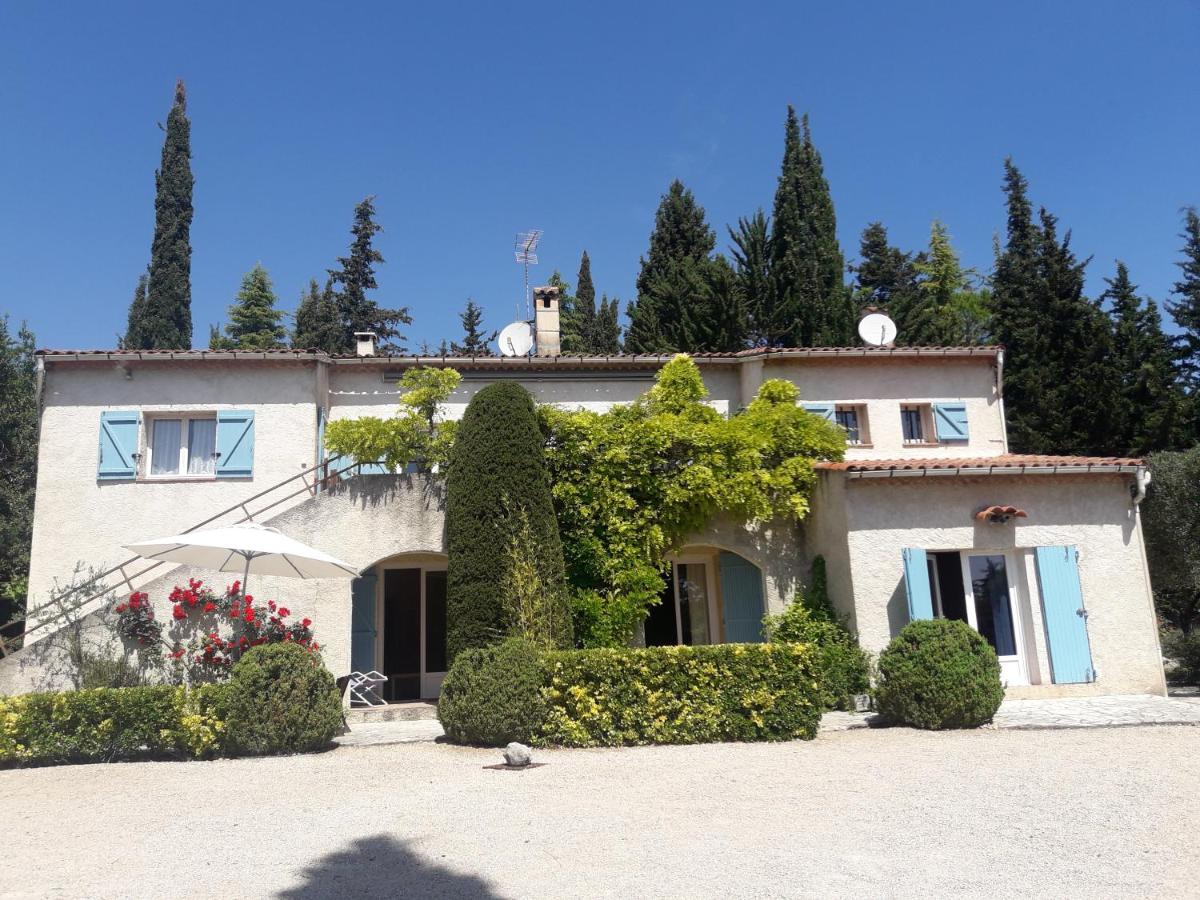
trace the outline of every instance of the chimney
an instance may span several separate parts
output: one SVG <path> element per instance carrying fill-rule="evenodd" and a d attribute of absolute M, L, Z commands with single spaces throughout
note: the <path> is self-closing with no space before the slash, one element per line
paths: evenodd
<path fill-rule="evenodd" d="M 535 311 L 536 347 L 535 354 L 540 357 L 553 357 L 561 354 L 559 303 L 560 301 L 560 289 L 556 286 L 543 286 L 534 288 L 533 294 Z"/>
<path fill-rule="evenodd" d="M 376 355 L 376 341 L 377 335 L 373 332 L 357 332 L 354 334 L 356 341 L 356 353 L 358 357 L 368 357 Z"/>

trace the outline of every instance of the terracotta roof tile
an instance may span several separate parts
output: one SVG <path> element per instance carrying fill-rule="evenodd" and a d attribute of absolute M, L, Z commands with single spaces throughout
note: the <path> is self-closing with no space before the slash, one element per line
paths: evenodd
<path fill-rule="evenodd" d="M 972 474 L 981 471 L 1002 470 L 1006 471 L 1059 469 L 1110 470 L 1115 468 L 1144 466 L 1144 460 L 1136 458 L 1065 456 L 1008 454 L 984 457 L 863 460 L 848 460 L 840 462 L 819 462 L 815 467 L 821 470 L 855 473 L 872 472 L 901 472 L 967 470 Z"/>

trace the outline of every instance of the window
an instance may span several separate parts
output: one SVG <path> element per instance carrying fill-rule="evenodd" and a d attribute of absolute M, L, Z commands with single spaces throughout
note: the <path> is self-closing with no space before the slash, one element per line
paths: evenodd
<path fill-rule="evenodd" d="M 907 444 L 927 442 L 925 424 L 925 408 L 921 406 L 906 405 L 901 407 L 901 420 L 903 436 L 903 442 Z"/>
<path fill-rule="evenodd" d="M 148 464 L 145 471 L 148 477 L 190 476 L 215 476 L 217 463 L 216 440 L 217 422 L 215 416 L 202 416 L 173 418 L 157 417 L 148 420 L 147 437 Z"/>
<path fill-rule="evenodd" d="M 659 603 L 651 608 L 645 623 L 645 642 L 647 646 L 697 645 L 713 643 L 713 630 L 710 624 L 710 603 L 713 599 L 709 584 L 709 566 L 703 562 L 678 562 L 671 565 L 671 576 Z"/>
<path fill-rule="evenodd" d="M 866 420 L 865 409 L 856 405 L 840 405 L 835 408 L 835 422 L 847 432 L 847 443 L 853 445 L 865 444 L 869 442 L 866 432 Z"/>

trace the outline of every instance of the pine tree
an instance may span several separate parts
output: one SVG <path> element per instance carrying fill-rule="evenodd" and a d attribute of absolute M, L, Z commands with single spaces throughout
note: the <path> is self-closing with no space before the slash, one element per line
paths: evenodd
<path fill-rule="evenodd" d="M 227 349 L 273 349 L 281 347 L 287 332 L 281 323 L 283 313 L 276 308 L 277 299 L 267 272 L 260 264 L 256 264 L 244 277 L 234 304 L 229 308 L 230 322 L 225 328 L 226 337 L 221 341 Z"/>
<path fill-rule="evenodd" d="M 1107 290 L 1098 298 L 1101 304 L 1107 303 L 1114 322 L 1113 357 L 1120 376 L 1119 399 L 1108 419 L 1114 438 L 1114 452 L 1123 455 L 1140 455 L 1171 448 L 1175 444 L 1180 410 L 1180 398 L 1175 380 L 1174 355 L 1170 341 L 1162 330 L 1161 317 L 1155 301 L 1140 298 L 1124 263 L 1117 260 L 1115 277 L 1106 280 Z"/>
<path fill-rule="evenodd" d="M 331 279 L 327 281 L 323 290 L 319 287 L 316 279 L 312 279 L 306 292 L 302 294 L 295 315 L 295 324 L 291 344 L 293 348 L 320 350 L 332 355 L 342 354 L 348 352 L 345 346 L 345 329 Z"/>
<path fill-rule="evenodd" d="M 877 307 L 884 310 L 899 323 L 908 315 L 910 309 L 920 298 L 917 263 L 924 261 L 923 255 L 917 256 L 890 245 L 886 228 L 880 221 L 869 223 L 861 234 L 859 252 L 860 262 L 851 269 L 855 274 L 855 303 L 861 307 Z M 903 329 L 899 329 L 899 341 L 908 344 L 916 343 L 908 338 Z"/>
<path fill-rule="evenodd" d="M 562 348 L 564 353 L 587 355 L 593 352 L 593 341 L 597 312 L 595 302 L 595 290 L 591 275 L 589 254 L 584 249 L 581 259 L 575 294 L 566 298 L 560 298 L 560 317 Z M 568 299 L 568 303 L 564 306 L 563 299 Z"/>
<path fill-rule="evenodd" d="M 929 251 L 913 262 L 913 267 L 922 277 L 917 286 L 917 296 L 898 310 L 897 327 L 906 345 L 951 346 L 980 343 L 987 339 L 990 326 L 990 292 L 974 289 L 974 270 L 963 268 L 950 242 L 946 227 L 936 219 L 932 224 Z"/>
<path fill-rule="evenodd" d="M 1182 277 L 1173 286 L 1174 299 L 1167 302 L 1168 311 L 1182 332 L 1176 339 L 1181 378 L 1190 395 L 1200 401 L 1200 216 L 1194 206 L 1184 209 L 1184 231 L 1180 236 L 1184 239 L 1183 260 L 1177 264 L 1182 272 Z"/>
<path fill-rule="evenodd" d="M 481 327 L 483 314 L 481 308 L 470 297 L 464 310 L 459 316 L 464 332 L 464 338 L 462 344 L 450 342 L 450 350 L 453 355 L 483 357 L 492 356 L 491 343 L 496 340 L 498 332 L 494 331 L 488 336 Z"/>
<path fill-rule="evenodd" d="M 815 346 L 847 345 L 853 340 L 856 315 L 852 300 L 843 280 L 844 258 L 836 237 L 836 217 L 821 158 L 813 143 L 806 115 L 799 124 L 793 107 L 789 106 L 785 128 L 785 149 L 772 215 L 771 252 L 771 289 L 761 317 L 768 345 Z"/>
<path fill-rule="evenodd" d="M 0 317 L 0 626 L 18 616 L 26 594 L 37 464 L 38 407 L 36 393 L 35 341 L 31 332 L 23 325 L 14 338 L 10 334 L 7 317 Z"/>
<path fill-rule="evenodd" d="M 404 336 L 397 326 L 411 324 L 412 319 L 406 308 L 387 309 L 378 306 L 374 299 L 367 295 L 367 291 L 376 289 L 375 266 L 385 261 L 382 255 L 373 245 L 374 235 L 383 229 L 374 220 L 375 213 L 373 198 L 367 197 L 356 206 L 352 231 L 354 237 L 349 256 L 338 258 L 339 268 L 327 270 L 333 283 L 342 287 L 335 293 L 344 329 L 340 352 L 349 353 L 355 350 L 355 332 L 375 332 L 377 340 L 377 346 L 381 353 L 404 353 Z"/>
<path fill-rule="evenodd" d="M 704 210 L 696 203 L 694 195 L 678 180 L 674 180 L 659 202 L 647 255 L 641 259 L 636 285 L 638 297 L 628 308 L 630 323 L 626 338 L 627 349 L 634 353 L 658 353 L 693 350 L 698 348 L 689 346 L 685 315 L 693 300 L 696 287 L 704 282 L 710 256 L 715 246 L 715 235 L 706 222 Z"/>
<path fill-rule="evenodd" d="M 615 355 L 621 353 L 621 329 L 619 321 L 619 301 L 615 297 L 610 300 L 606 295 L 602 295 L 601 303 L 597 312 L 593 345 L 591 352 L 596 355 Z"/>
<path fill-rule="evenodd" d="M 745 316 L 745 328 L 748 341 L 755 346 L 761 346 L 769 342 L 770 326 L 766 320 L 769 309 L 768 300 L 771 288 L 770 265 L 769 220 L 760 208 L 751 218 L 739 217 L 737 230 L 728 228 L 732 244 L 730 250 L 734 260 L 736 297 Z"/>
<path fill-rule="evenodd" d="M 193 216 L 192 197 L 194 182 L 190 166 L 190 123 L 186 114 L 186 91 L 182 81 L 177 81 L 174 103 L 168 117 L 160 167 L 156 176 L 155 225 L 146 298 L 139 311 L 131 306 L 129 323 L 124 344 L 130 349 L 187 349 L 192 347 L 192 326 L 190 272 L 190 227 Z"/>

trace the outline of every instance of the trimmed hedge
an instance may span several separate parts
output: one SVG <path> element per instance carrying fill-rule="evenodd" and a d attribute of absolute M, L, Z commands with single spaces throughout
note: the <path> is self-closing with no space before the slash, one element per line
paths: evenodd
<path fill-rule="evenodd" d="M 824 705 L 830 709 L 854 710 L 854 696 L 870 691 L 870 655 L 860 647 L 852 634 L 842 625 L 821 609 L 814 611 L 797 597 L 778 615 L 765 617 L 764 625 L 771 642 L 812 644 L 816 649 L 822 674 L 822 692 Z"/>
<path fill-rule="evenodd" d="M 191 690 L 170 686 L 149 686 L 125 688 L 104 688 L 56 693 L 37 693 L 0 698 L 0 765 L 28 765 L 103 762 L 139 759 L 205 757 L 221 752 L 224 727 L 222 715 L 225 687 L 221 685 L 205 685 Z"/>
<path fill-rule="evenodd" d="M 816 735 L 822 708 L 819 663 L 815 649 L 807 645 L 778 643 L 560 651 L 544 654 L 546 718 L 536 742 L 546 745 L 601 746 L 807 739 Z"/>
<path fill-rule="evenodd" d="M 326 748 L 342 724 L 342 700 L 334 678 L 324 666 L 319 655 L 293 642 L 254 646 L 239 659 L 226 686 L 227 746 L 231 753 L 249 755 L 283 754 L 314 751 Z"/>
<path fill-rule="evenodd" d="M 518 638 L 512 638 L 497 646 L 464 650 L 456 658 L 443 683 L 438 703 L 438 716 L 448 737 L 455 742 L 491 746 L 502 746 L 512 741 L 531 742 L 542 726 L 546 709 L 542 695 L 543 671 L 536 649 Z"/>
<path fill-rule="evenodd" d="M 925 729 L 973 728 L 989 722 L 999 707 L 1004 695 L 999 661 L 993 648 L 981 635 L 965 623 L 957 620 L 935 619 L 910 622 L 881 654 L 878 663 L 878 681 L 875 693 L 877 708 L 884 717 L 897 723 Z"/>
<path fill-rule="evenodd" d="M 447 651 L 451 663 L 462 650 L 498 643 L 509 631 L 502 601 L 508 567 L 507 551 L 514 531 L 510 516 L 524 510 L 532 537 L 531 547 L 543 584 L 553 590 L 564 581 L 563 555 L 544 457 L 544 441 L 529 392 L 514 382 L 501 382 L 484 387 L 472 399 L 457 430 L 447 474 L 446 524 L 448 557 L 448 610 Z"/>

